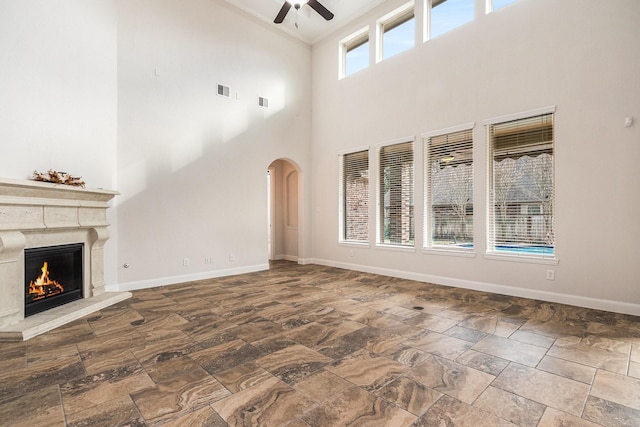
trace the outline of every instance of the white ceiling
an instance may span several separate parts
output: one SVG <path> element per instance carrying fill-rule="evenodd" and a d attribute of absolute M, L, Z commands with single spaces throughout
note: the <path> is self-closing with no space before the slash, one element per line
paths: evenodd
<path fill-rule="evenodd" d="M 320 40 L 330 33 L 385 1 L 386 0 L 320 0 L 318 1 L 335 15 L 332 20 L 327 21 L 307 5 L 303 5 L 298 12 L 292 6 L 283 23 L 277 24 L 273 23 L 285 0 L 225 0 L 232 4 L 263 21 L 307 43 L 312 44 Z M 288 2 L 294 4 L 296 0 L 292 0 Z M 298 28 L 295 27 L 297 17 Z"/>

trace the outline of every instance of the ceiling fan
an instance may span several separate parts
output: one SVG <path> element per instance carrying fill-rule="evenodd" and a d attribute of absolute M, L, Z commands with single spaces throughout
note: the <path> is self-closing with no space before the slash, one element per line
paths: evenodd
<path fill-rule="evenodd" d="M 274 21 L 274 23 L 279 24 L 283 22 L 287 14 L 293 5 L 296 10 L 299 10 L 302 5 L 307 4 L 325 19 L 330 21 L 334 16 L 334 14 L 324 7 L 321 3 L 316 0 L 301 0 L 299 1 L 285 1 Z"/>

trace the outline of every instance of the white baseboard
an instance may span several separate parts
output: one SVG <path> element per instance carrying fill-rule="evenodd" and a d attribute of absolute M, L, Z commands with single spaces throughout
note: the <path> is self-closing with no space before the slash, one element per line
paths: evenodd
<path fill-rule="evenodd" d="M 273 260 L 285 260 L 289 261 L 298 262 L 298 257 L 293 255 L 279 254 L 280 255 L 275 255 L 273 258 Z"/>
<path fill-rule="evenodd" d="M 589 297 L 557 293 L 532 289 L 520 288 L 483 282 L 472 281 L 405 271 L 362 265 L 319 259 L 307 259 L 304 263 L 315 264 L 381 275 L 460 288 L 533 299 L 613 312 L 640 316 L 640 305 L 617 301 L 598 299 Z"/>
<path fill-rule="evenodd" d="M 122 283 L 115 285 L 109 285 L 105 287 L 105 291 L 130 291 L 163 286 L 193 281 L 224 277 L 235 275 L 267 270 L 270 268 L 268 263 L 228 269 L 203 272 L 185 275 L 166 277 L 139 281 Z"/>

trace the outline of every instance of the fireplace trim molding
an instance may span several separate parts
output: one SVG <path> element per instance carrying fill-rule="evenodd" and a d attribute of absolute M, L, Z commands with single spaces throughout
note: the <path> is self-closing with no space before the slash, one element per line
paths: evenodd
<path fill-rule="evenodd" d="M 0 341 L 3 332 L 12 326 L 25 322 L 24 309 L 24 248 L 79 242 L 85 243 L 85 253 L 83 271 L 83 299 L 95 299 L 101 301 L 100 307 L 113 296 L 120 300 L 130 297 L 130 293 L 106 293 L 111 295 L 99 297 L 105 293 L 104 266 L 104 246 L 109 237 L 106 213 L 110 200 L 120 193 L 112 190 L 90 189 L 35 181 L 0 178 L 0 291 L 4 295 L 0 300 Z M 29 323 L 35 322 L 31 318 L 47 312 L 28 317 Z M 84 301 L 81 305 L 85 308 L 91 301 Z M 39 326 L 39 330 L 47 329 Z"/>

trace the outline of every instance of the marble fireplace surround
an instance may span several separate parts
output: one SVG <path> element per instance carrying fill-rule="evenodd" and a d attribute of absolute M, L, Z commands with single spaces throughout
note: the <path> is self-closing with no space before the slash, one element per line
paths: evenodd
<path fill-rule="evenodd" d="M 75 187 L 34 181 L 0 178 L 0 341 L 26 340 L 130 297 L 130 292 L 105 292 L 104 267 L 104 245 L 109 236 L 106 212 L 110 200 L 117 195 L 116 191 Z M 83 298 L 25 318 L 24 313 L 24 249 L 70 243 L 84 243 L 83 274 Z"/>

